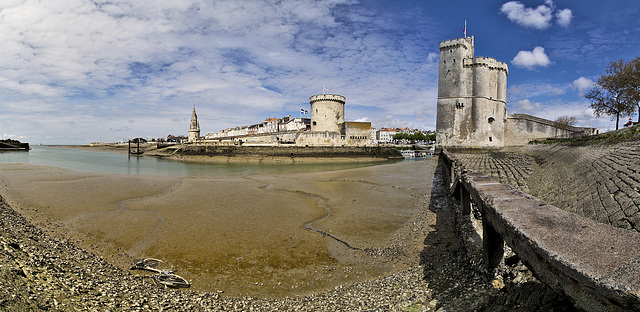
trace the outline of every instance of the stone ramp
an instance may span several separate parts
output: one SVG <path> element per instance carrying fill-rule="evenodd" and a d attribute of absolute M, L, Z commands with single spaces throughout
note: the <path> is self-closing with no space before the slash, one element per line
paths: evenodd
<path fill-rule="evenodd" d="M 505 152 L 457 153 L 455 155 L 467 169 L 483 172 L 501 183 L 508 184 L 522 191 L 533 195 L 564 210 L 575 213 L 601 223 L 625 229 L 640 231 L 640 140 L 609 145 L 581 146 L 558 145 L 530 146 Z"/>
<path fill-rule="evenodd" d="M 589 311 L 640 311 L 640 248 L 640 233 L 613 227 L 558 208 L 508 185 L 497 182 L 491 177 L 482 173 L 468 171 L 457 157 L 444 151 L 440 159 L 449 166 L 450 182 L 452 194 L 459 194 L 462 205 L 460 210 L 461 218 L 471 217 L 472 206 L 478 207 L 482 216 L 482 248 L 484 255 L 484 265 L 490 271 L 497 267 L 504 254 L 503 247 L 505 241 L 518 256 L 535 274 L 541 281 L 573 298 L 577 307 Z"/>
<path fill-rule="evenodd" d="M 564 209 L 581 215 L 602 223 L 625 229 L 640 231 L 640 141 L 632 141 L 611 145 L 585 146 L 576 147 L 560 145 L 532 147 L 526 148 L 526 153 L 534 157 L 540 168 L 535 181 L 530 181 L 532 193 L 544 200 Z"/>
<path fill-rule="evenodd" d="M 588 311 L 621 310 L 640 311 L 640 248 L 640 233 L 612 227 L 560 209 L 505 185 L 496 183 L 484 174 L 476 173 L 468 173 L 464 176 L 462 184 L 476 204 L 482 205 L 484 228 L 488 226 L 496 232 L 493 236 L 485 231 L 485 246 L 490 254 L 502 256 L 502 239 L 506 242 L 537 276 L 541 280 L 555 289 L 560 289 L 575 300 L 577 306 Z"/>

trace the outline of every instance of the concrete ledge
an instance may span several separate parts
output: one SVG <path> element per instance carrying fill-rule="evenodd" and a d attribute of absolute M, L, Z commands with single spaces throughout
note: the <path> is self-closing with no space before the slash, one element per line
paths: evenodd
<path fill-rule="evenodd" d="M 487 257 L 486 265 L 490 267 L 496 263 L 496 254 L 501 257 L 503 239 L 541 281 L 573 298 L 577 307 L 589 311 L 640 311 L 640 233 L 621 229 L 598 223 L 584 217 L 564 211 L 507 185 L 497 183 L 484 174 L 466 171 L 460 168 L 449 168 L 453 179 L 458 179 L 460 183 L 449 183 L 463 189 L 462 194 L 467 194 L 468 199 L 462 198 L 463 204 L 469 200 L 481 208 L 483 223 L 483 243 Z M 454 167 L 461 164 L 453 157 L 445 162 Z M 444 152 L 442 157 L 452 156 Z"/>
<path fill-rule="evenodd" d="M 157 152 L 153 156 L 173 155 L 200 156 L 210 156 L 243 157 L 249 156 L 256 157 L 307 157 L 330 158 L 342 157 L 357 158 L 403 159 L 401 153 L 392 147 L 377 146 L 365 147 L 317 147 L 311 146 L 307 147 L 291 146 L 230 146 L 208 145 L 175 145 Z"/>

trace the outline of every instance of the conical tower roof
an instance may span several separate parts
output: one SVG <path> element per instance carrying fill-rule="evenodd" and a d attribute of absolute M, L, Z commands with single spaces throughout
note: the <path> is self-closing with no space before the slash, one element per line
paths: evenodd
<path fill-rule="evenodd" d="M 199 123 L 197 119 L 196 109 L 194 104 L 193 108 L 190 127 L 189 131 L 190 130 L 195 130 L 200 131 Z"/>

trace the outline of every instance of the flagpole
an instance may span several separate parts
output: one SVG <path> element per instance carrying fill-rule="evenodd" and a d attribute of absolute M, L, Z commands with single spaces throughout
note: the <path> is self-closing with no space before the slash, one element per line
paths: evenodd
<path fill-rule="evenodd" d="M 467 25 L 466 20 L 465 18 L 464 31 L 465 38 L 467 38 L 467 33 L 466 29 L 467 31 Z"/>

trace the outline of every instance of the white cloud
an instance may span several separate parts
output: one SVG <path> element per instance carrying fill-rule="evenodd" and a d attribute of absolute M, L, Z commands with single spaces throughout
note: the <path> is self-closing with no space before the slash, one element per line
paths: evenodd
<path fill-rule="evenodd" d="M 520 1 L 511 1 L 501 5 L 500 12 L 507 15 L 508 19 L 525 27 L 530 27 L 538 29 L 544 29 L 549 27 L 551 22 L 553 9 L 546 5 L 541 5 L 534 9 L 532 8 L 526 8 Z"/>
<path fill-rule="evenodd" d="M 572 12 L 571 10 L 567 8 L 568 9 L 563 9 L 557 12 L 556 11 L 556 16 L 558 24 L 564 27 L 566 27 L 570 24 L 573 17 Z"/>
<path fill-rule="evenodd" d="M 232 1 L 185 0 L 181 1 L 122 0 L 114 1 L 60 0 L 54 1 L 15 0 L 0 2 L 0 108 L 6 133 L 25 132 L 35 139 L 39 132 L 46 131 L 55 143 L 72 143 L 64 139 L 77 135 L 77 128 L 83 128 L 88 139 L 76 143 L 109 139 L 109 129 L 118 129 L 117 140 L 129 134 L 139 136 L 178 134 L 186 132 L 192 105 L 196 105 L 204 132 L 258 122 L 269 116 L 285 116 L 308 104 L 309 96 L 322 91 L 322 85 L 348 98 L 347 111 L 353 120 L 364 118 L 375 121 L 388 114 L 420 127 L 421 121 L 414 116 L 415 108 L 434 103 L 437 75 L 439 54 L 430 44 L 441 38 L 405 30 L 417 27 L 422 30 L 430 28 L 426 10 L 417 18 L 409 20 L 403 15 L 386 15 L 352 0 L 283 0 L 278 2 L 258 0 Z M 131 115 L 154 116 L 130 125 L 122 123 Z M 182 124 L 176 121 L 176 116 L 187 120 Z M 430 89 L 429 97 L 424 97 L 424 89 Z M 31 120 L 41 120 L 37 128 Z M 185 118 L 177 115 L 184 110 Z"/>
<path fill-rule="evenodd" d="M 522 99 L 524 100 L 517 101 L 513 107 L 513 112 L 510 111 L 510 113 L 519 113 L 532 114 L 538 112 L 542 108 L 542 104 L 533 102 L 528 99 Z"/>
<path fill-rule="evenodd" d="M 579 77 L 579 78 L 573 81 L 571 85 L 573 89 L 578 91 L 581 95 L 584 91 L 589 89 L 593 87 L 594 81 L 590 79 L 583 77 Z"/>
<path fill-rule="evenodd" d="M 543 48 L 538 46 L 533 49 L 533 51 L 520 51 L 514 58 L 511 62 L 515 65 L 519 67 L 523 67 L 531 70 L 538 66 L 547 67 L 551 62 L 548 57 L 545 53 Z"/>
<path fill-rule="evenodd" d="M 595 115 L 594 110 L 592 108 L 588 108 L 583 111 L 582 116 L 587 119 L 591 119 L 598 118 Z"/>
<path fill-rule="evenodd" d="M 553 18 L 553 13 L 555 9 L 555 4 L 550 0 L 546 0 L 544 5 L 539 5 L 538 7 L 534 8 L 525 7 L 525 5 L 519 1 L 511 1 L 503 4 L 500 9 L 501 13 L 506 14 L 508 19 L 524 27 L 528 27 L 538 29 L 545 29 L 551 26 Z M 573 16 L 571 9 L 563 9 L 556 12 L 557 23 L 566 28 L 570 23 Z"/>

